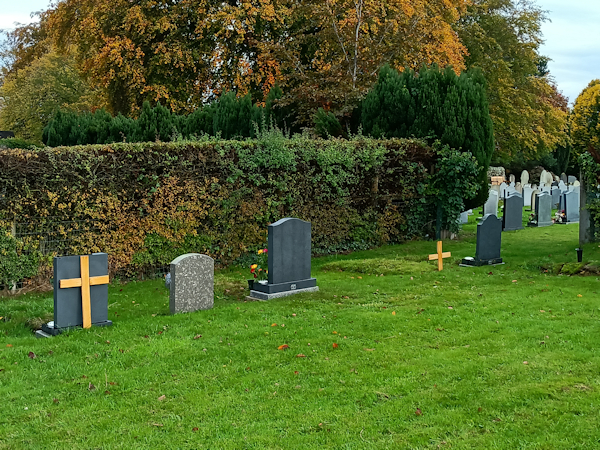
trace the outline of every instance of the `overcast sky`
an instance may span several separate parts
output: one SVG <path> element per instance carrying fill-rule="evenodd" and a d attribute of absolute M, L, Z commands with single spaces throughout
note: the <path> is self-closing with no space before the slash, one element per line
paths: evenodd
<path fill-rule="evenodd" d="M 549 68 L 561 91 L 573 102 L 582 90 L 593 79 L 600 78 L 600 2 L 596 0 L 537 0 L 537 4 L 543 9 L 548 11 L 549 21 L 542 26 L 545 43 L 541 50 L 542 54 L 551 58 Z M 7 28 L 13 28 L 15 23 L 28 23 L 32 20 L 29 15 L 33 12 L 47 9 L 50 2 L 46 0 L 4 0 L 0 13 L 0 29 Z"/>

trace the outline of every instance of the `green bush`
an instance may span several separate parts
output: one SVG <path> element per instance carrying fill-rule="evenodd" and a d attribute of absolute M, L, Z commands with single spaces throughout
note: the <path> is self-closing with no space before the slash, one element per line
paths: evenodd
<path fill-rule="evenodd" d="M 22 241 L 16 239 L 10 235 L 7 231 L 0 229 L 0 284 L 6 288 L 11 289 L 19 281 L 35 276 L 38 272 L 40 257 L 39 253 L 25 247 Z"/>
<path fill-rule="evenodd" d="M 364 133 L 377 138 L 408 137 L 426 138 L 431 142 L 437 139 L 443 144 L 455 149 L 471 153 L 476 159 L 479 165 L 479 186 L 477 196 L 467 202 L 465 206 L 469 208 L 482 205 L 487 199 L 488 193 L 487 171 L 494 148 L 493 128 L 485 92 L 485 80 L 479 71 L 469 71 L 457 76 L 451 68 L 441 70 L 436 67 L 422 69 L 418 74 L 409 69 L 399 73 L 388 65 L 381 69 L 377 83 L 371 89 L 362 103 L 361 118 Z"/>

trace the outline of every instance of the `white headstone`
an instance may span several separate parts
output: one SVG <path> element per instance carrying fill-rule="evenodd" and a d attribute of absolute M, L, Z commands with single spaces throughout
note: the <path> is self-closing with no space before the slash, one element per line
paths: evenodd
<path fill-rule="evenodd" d="M 534 189 L 529 185 L 525 185 L 522 192 L 524 201 L 524 206 L 531 206 L 531 195 Z"/>
<path fill-rule="evenodd" d="M 523 170 L 521 174 L 521 178 L 520 180 L 522 185 L 524 186 L 528 184 L 529 184 L 529 174 L 527 170 Z"/>
<path fill-rule="evenodd" d="M 543 170 L 540 175 L 540 187 L 544 186 L 546 185 L 547 173 L 549 173 L 545 170 Z"/>
<path fill-rule="evenodd" d="M 515 183 L 516 179 L 514 174 L 510 174 L 509 178 L 509 182 L 512 184 Z"/>

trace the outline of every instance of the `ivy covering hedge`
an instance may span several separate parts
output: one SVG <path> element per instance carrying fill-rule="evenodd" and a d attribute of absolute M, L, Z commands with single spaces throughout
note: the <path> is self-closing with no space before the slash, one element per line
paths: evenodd
<path fill-rule="evenodd" d="M 191 142 L 124 144 L 48 148 L 33 150 L 0 149 L 0 228 L 7 229 L 15 216 L 18 222 L 34 222 L 32 232 L 52 223 L 62 223 L 59 232 L 67 241 L 61 253 L 82 254 L 101 251 L 109 253 L 110 271 L 131 276 L 145 267 L 168 263 L 179 254 L 192 251 L 211 255 L 220 265 L 228 264 L 265 244 L 268 224 L 288 215 L 312 222 L 313 253 L 324 254 L 400 241 L 434 232 L 437 199 L 453 196 L 454 209 L 460 209 L 460 196 L 469 189 L 477 175 L 476 164 L 456 154 L 464 164 L 443 176 L 458 180 L 451 183 L 435 182 L 434 167 L 441 154 L 419 140 L 377 140 L 362 138 L 350 140 L 314 140 L 302 135 L 289 139 L 274 130 L 255 140 L 227 141 L 213 139 Z M 29 241 L 37 239 L 43 251 L 44 238 L 32 236 Z M 451 161 L 447 154 L 439 161 Z"/>

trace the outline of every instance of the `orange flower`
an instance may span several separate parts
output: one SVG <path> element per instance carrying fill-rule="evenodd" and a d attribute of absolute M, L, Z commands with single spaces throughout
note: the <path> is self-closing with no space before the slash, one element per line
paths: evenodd
<path fill-rule="evenodd" d="M 259 255 L 263 254 L 263 250 L 261 249 L 259 249 L 257 253 Z"/>

